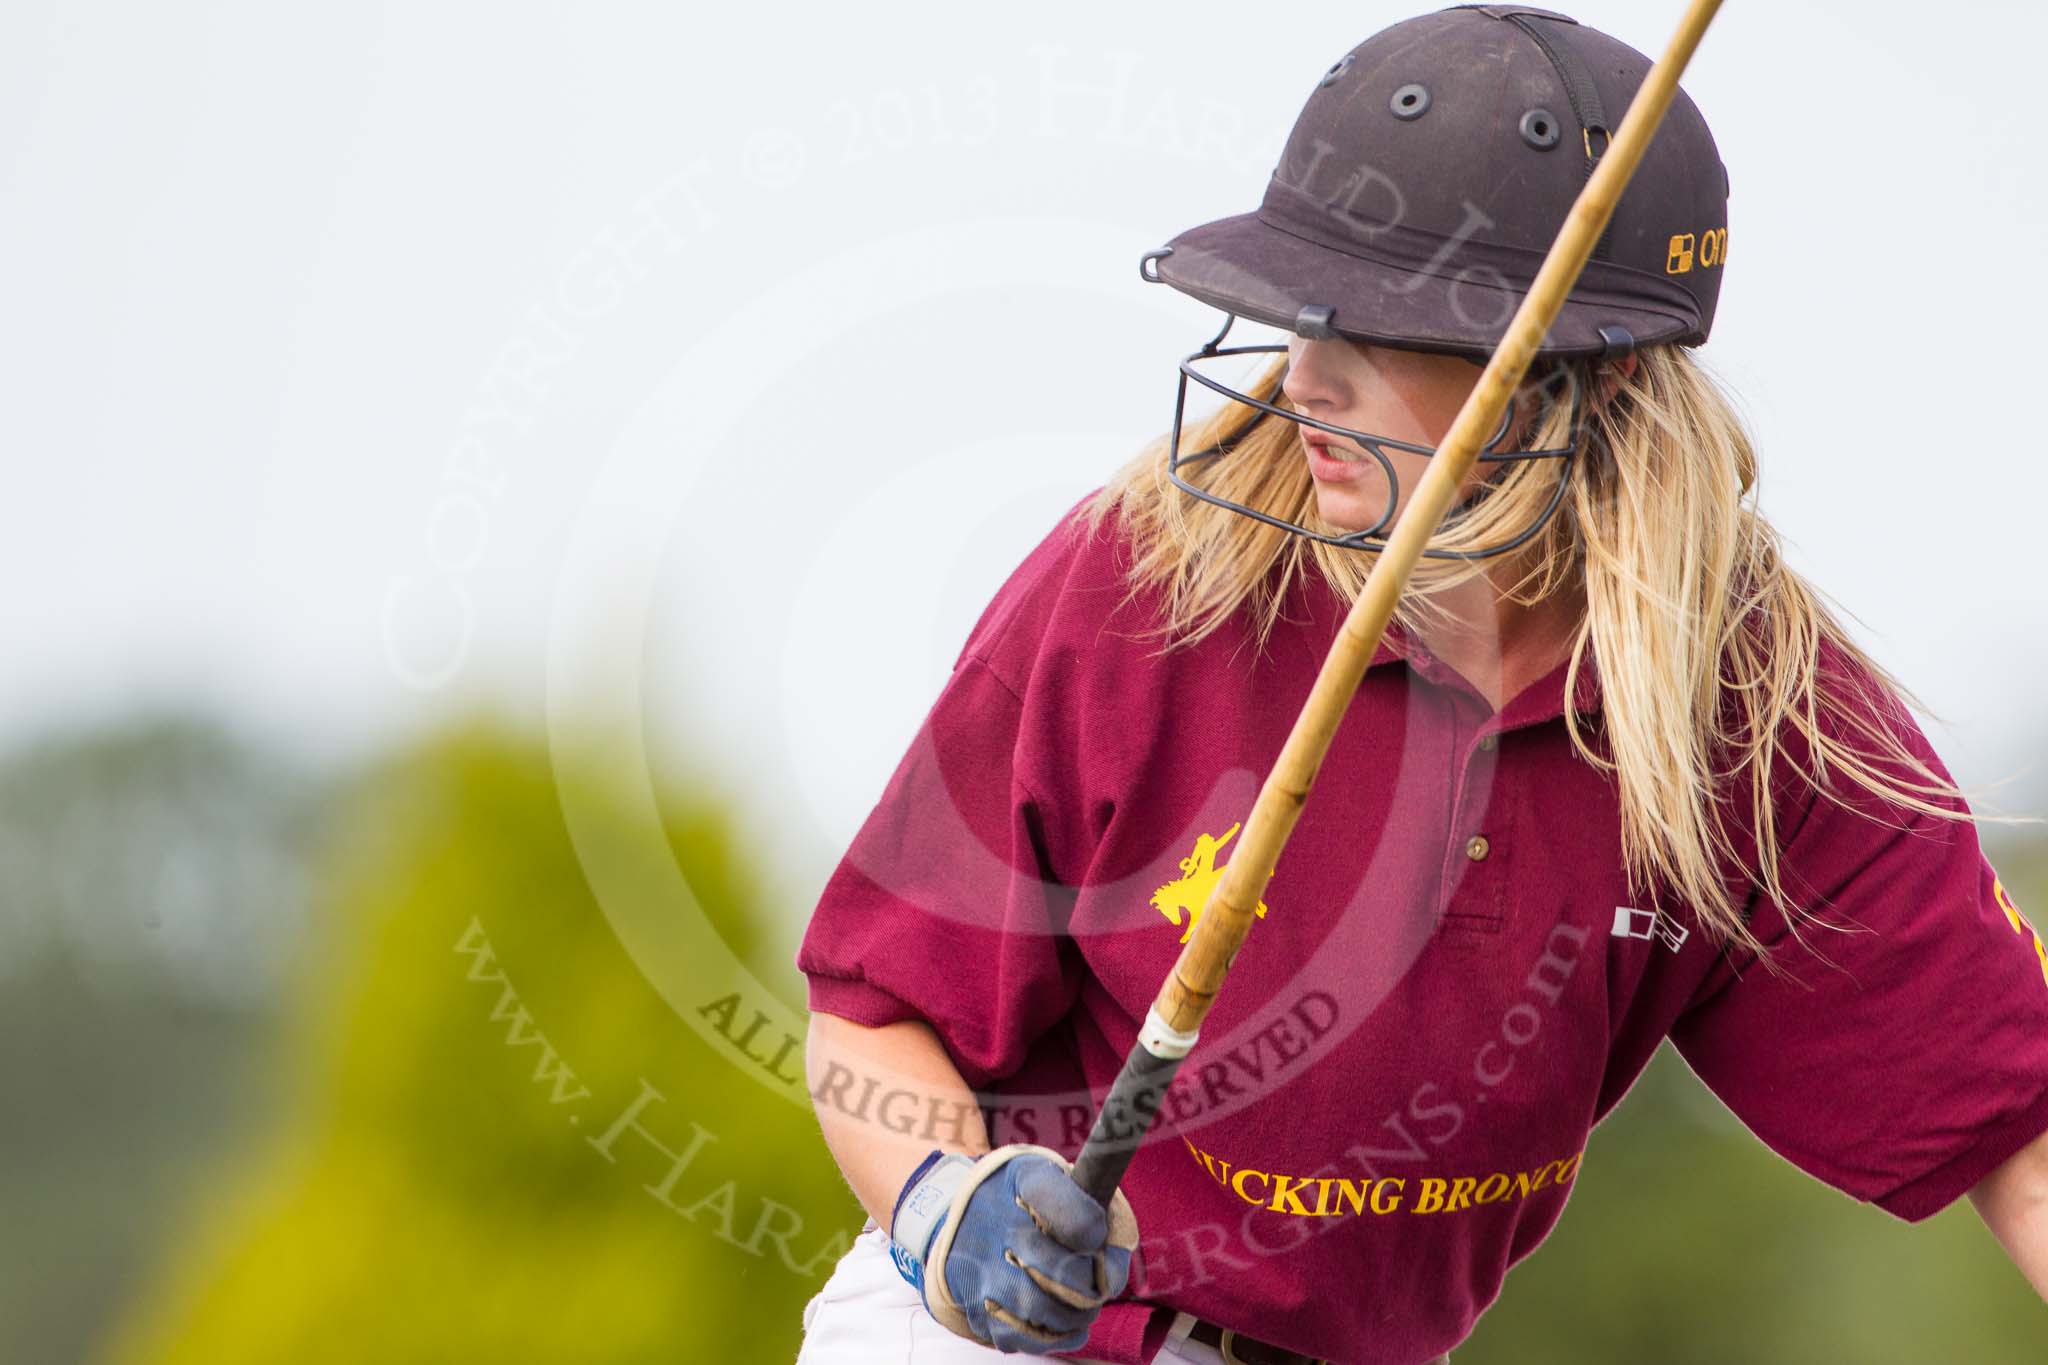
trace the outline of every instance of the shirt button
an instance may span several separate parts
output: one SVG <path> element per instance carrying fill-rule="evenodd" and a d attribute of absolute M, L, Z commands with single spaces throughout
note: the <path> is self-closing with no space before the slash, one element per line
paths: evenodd
<path fill-rule="evenodd" d="M 1478 740 L 1478 747 L 1484 751 L 1493 751 L 1498 745 L 1498 735 L 1489 733 Z"/>
<path fill-rule="evenodd" d="M 1490 851 L 1490 845 L 1488 839 L 1482 835 L 1474 835 L 1468 841 L 1465 847 L 1466 854 L 1470 860 L 1477 862 L 1486 859 Z"/>

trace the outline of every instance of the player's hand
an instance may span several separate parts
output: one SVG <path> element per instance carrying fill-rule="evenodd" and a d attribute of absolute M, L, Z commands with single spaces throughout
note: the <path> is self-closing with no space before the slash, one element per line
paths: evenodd
<path fill-rule="evenodd" d="M 1011 1159 L 972 1193 L 944 1266 L 947 1290 L 966 1315 L 974 1335 L 997 1349 L 1042 1354 L 1080 1349 L 1102 1304 L 1125 1288 L 1132 1251 L 1109 1243 L 1105 1208 L 1079 1187 L 1061 1167 L 1043 1156 L 1024 1154 Z"/>

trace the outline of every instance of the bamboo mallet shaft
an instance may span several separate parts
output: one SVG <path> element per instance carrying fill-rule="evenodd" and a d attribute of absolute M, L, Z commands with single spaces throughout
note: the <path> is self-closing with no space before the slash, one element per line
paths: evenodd
<path fill-rule="evenodd" d="M 1154 1003 L 1153 1014 L 1103 1107 L 1072 1173 L 1081 1186 L 1105 1204 L 1113 1193 L 1176 1068 L 1218 994 L 1340 723 L 1418 560 L 1446 514 L 1604 231 L 1667 110 L 1685 69 L 1722 1 L 1692 0 L 1672 39 L 1639 88 L 1607 151 L 1582 189 L 1523 302 L 1429 465 L 1337 635 L 1275 765 L 1264 783 L 1229 862 Z"/>

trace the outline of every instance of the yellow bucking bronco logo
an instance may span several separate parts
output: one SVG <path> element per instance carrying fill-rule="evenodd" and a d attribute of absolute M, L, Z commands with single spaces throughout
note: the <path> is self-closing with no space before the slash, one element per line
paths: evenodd
<path fill-rule="evenodd" d="M 1186 924 L 1179 942 L 1188 942 L 1202 911 L 1223 870 L 1215 865 L 1216 853 L 1239 832 L 1242 821 L 1234 824 L 1219 837 L 1198 834 L 1193 852 L 1178 862 L 1182 876 L 1161 886 L 1152 894 L 1151 904 L 1176 926 Z M 1267 907 L 1262 900 L 1256 907 L 1256 915 L 1266 916 Z"/>

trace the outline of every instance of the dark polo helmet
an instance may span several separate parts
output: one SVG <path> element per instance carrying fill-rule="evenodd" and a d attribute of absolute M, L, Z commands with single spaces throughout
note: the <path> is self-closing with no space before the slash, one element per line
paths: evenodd
<path fill-rule="evenodd" d="M 1323 73 L 1294 126 L 1257 210 L 1190 228 L 1141 261 L 1141 272 L 1222 310 L 1313 338 L 1343 337 L 1400 348 L 1484 356 L 1495 346 L 1650 65 L 1651 59 L 1613 38 L 1552 11 L 1509 5 L 1467 5 L 1401 22 L 1361 42 Z M 1702 115 L 1682 90 L 1676 96 L 1587 267 L 1538 354 L 1547 357 L 1611 356 L 1656 343 L 1699 344 L 1710 332 L 1726 254 L 1727 174 Z"/>

